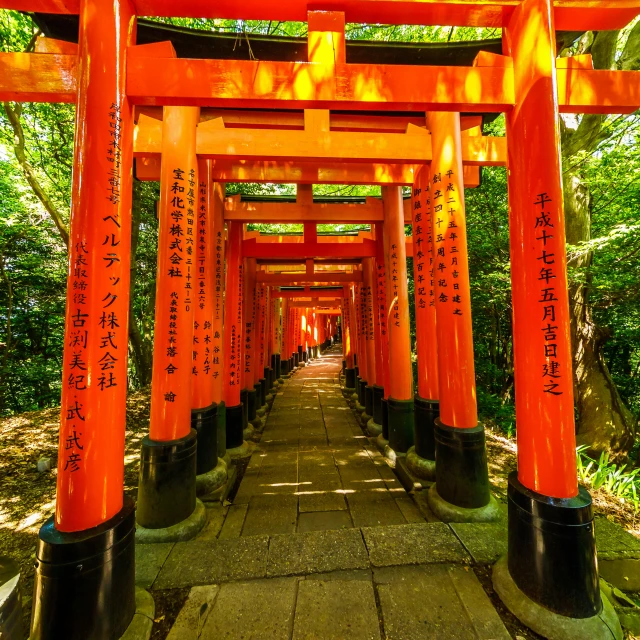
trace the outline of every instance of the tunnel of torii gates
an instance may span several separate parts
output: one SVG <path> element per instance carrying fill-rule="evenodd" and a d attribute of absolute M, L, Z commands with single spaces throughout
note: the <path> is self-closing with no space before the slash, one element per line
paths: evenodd
<path fill-rule="evenodd" d="M 508 555 L 494 567 L 494 585 L 507 606 L 518 615 L 520 598 L 577 626 L 573 637 L 604 637 L 590 495 L 577 482 L 563 202 L 559 142 L 559 113 L 630 113 L 640 106 L 640 73 L 593 69 L 590 55 L 556 59 L 559 32 L 623 28 L 640 10 L 638 0 L 328 0 L 308 6 L 304 1 L 222 0 L 0 0 L 3 8 L 52 14 L 79 14 L 77 44 L 53 37 L 40 37 L 33 53 L 0 53 L 0 100 L 66 102 L 77 105 L 56 513 L 40 530 L 30 638 L 118 638 L 134 613 L 134 530 L 150 539 L 195 516 L 197 490 L 211 490 L 226 480 L 229 459 L 245 455 L 245 436 L 260 417 L 274 384 L 339 337 L 344 348 L 345 388 L 390 456 L 402 457 L 415 474 L 436 480 L 429 493 L 430 506 L 443 521 L 488 521 L 498 514 L 489 490 L 483 427 L 477 419 L 464 191 L 479 184 L 481 165 L 507 165 L 519 469 L 508 478 Z M 142 444 L 137 511 L 123 489 L 133 159 L 137 179 L 160 180 L 158 267 L 150 428 Z M 307 60 L 206 59 L 177 57 L 171 42 L 136 43 L 136 15 L 308 21 Z M 349 63 L 344 28 L 345 22 L 502 27 L 500 50 L 479 51 L 471 64 Z M 297 198 L 289 202 L 225 197 L 225 182 L 298 183 Z M 313 183 L 381 185 L 382 197 L 355 202 L 312 199 Z M 412 386 L 406 256 L 413 255 L 418 361 L 417 391 Z M 250 222 L 304 223 L 304 236 L 264 236 L 246 229 Z M 348 237 L 318 235 L 316 223 L 368 223 L 372 231 Z M 482 136 L 482 116 L 505 112 L 507 138 Z M 412 198 L 402 201 L 402 186 L 412 186 Z"/>

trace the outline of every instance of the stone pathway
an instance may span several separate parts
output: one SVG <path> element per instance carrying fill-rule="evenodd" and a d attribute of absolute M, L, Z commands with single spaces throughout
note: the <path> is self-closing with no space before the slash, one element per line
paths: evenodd
<path fill-rule="evenodd" d="M 501 640 L 511 638 L 473 571 L 474 563 L 494 561 L 504 550 L 504 536 L 493 532 L 427 521 L 416 502 L 407 494 L 379 452 L 362 431 L 342 395 L 338 380 L 342 357 L 338 352 L 326 354 L 295 374 L 279 389 L 264 431 L 231 506 L 207 502 L 208 523 L 193 542 L 137 546 L 137 584 L 153 591 L 190 588 L 189 595 L 169 634 L 168 640 L 259 639 L 390 639 L 405 640 L 429 638 Z"/>

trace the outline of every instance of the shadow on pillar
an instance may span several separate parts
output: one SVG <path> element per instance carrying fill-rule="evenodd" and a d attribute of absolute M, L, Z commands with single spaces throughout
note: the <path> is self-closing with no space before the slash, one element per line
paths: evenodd
<path fill-rule="evenodd" d="M 384 392 L 384 388 L 377 385 L 373 385 L 372 388 L 371 398 L 372 402 L 371 412 L 371 418 L 366 425 L 369 436 L 374 437 L 378 437 L 382 432 L 382 410 L 383 412 L 382 403 Z"/>
<path fill-rule="evenodd" d="M 598 639 L 622 638 L 622 631 L 613 607 L 600 591 L 591 496 L 585 488 L 580 486 L 578 496 L 568 499 L 551 498 L 530 490 L 520 483 L 515 471 L 509 475 L 508 492 L 508 553 L 494 566 L 493 575 L 494 588 L 509 610 L 525 624 L 545 637 L 582 638 Z"/>
<path fill-rule="evenodd" d="M 439 417 L 439 402 L 435 400 L 427 400 L 416 394 L 414 398 L 414 446 L 409 449 L 406 460 L 407 467 L 416 477 L 430 481 L 435 481 L 436 477 L 435 448 L 435 422 Z"/>
<path fill-rule="evenodd" d="M 435 456 L 436 462 L 436 484 L 431 487 L 428 496 L 429 505 L 437 517 L 446 522 L 489 522 L 499 520 L 501 515 L 498 504 L 491 494 L 489 483 L 484 428 L 481 424 L 472 428 L 457 428 L 444 425 L 438 417 L 434 423 Z"/>
<path fill-rule="evenodd" d="M 355 369 L 353 368 L 345 368 L 345 390 L 351 393 L 355 391 L 356 382 Z"/>
<path fill-rule="evenodd" d="M 114 640 L 124 633 L 132 619 L 135 611 L 135 510 L 133 500 L 125 495 L 123 509 L 112 518 L 99 526 L 80 532 L 60 532 L 55 527 L 53 517 L 49 518 L 40 529 L 36 553 L 36 567 L 30 640 L 87 640 Z"/>

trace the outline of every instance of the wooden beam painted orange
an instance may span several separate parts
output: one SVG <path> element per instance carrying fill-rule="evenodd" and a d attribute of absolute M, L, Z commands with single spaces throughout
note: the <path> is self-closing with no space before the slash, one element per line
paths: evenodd
<path fill-rule="evenodd" d="M 431 136 L 424 130 L 413 126 L 407 134 L 385 133 L 372 134 L 364 132 L 332 132 L 288 131 L 286 135 L 277 130 L 226 129 L 221 126 L 210 125 L 215 121 L 199 124 L 197 153 L 201 158 L 246 159 L 286 161 L 345 162 L 364 160 L 369 162 L 396 163 L 423 163 L 431 161 Z M 465 136 L 462 141 L 463 162 L 470 165 L 504 165 L 506 161 L 506 138 L 487 136 Z M 159 153 L 161 141 L 160 135 L 162 123 L 141 114 L 134 135 L 134 156 L 145 156 Z"/>
<path fill-rule="evenodd" d="M 413 24 L 489 27 L 498 28 L 507 22 L 519 0 L 323 0 L 321 5 L 324 10 L 344 11 L 347 22 L 390 24 Z M 188 0 L 178 3 L 173 0 L 136 0 L 135 4 L 138 15 L 257 20 L 307 21 L 308 0 L 283 0 L 277 3 L 266 2 L 262 0 L 217 0 Z M 622 28 L 638 14 L 640 7 L 638 0 L 557 0 L 553 3 L 557 30 L 608 30 Z M 80 0 L 3 0 L 1 7 L 23 11 L 54 13 L 80 13 Z"/>
<path fill-rule="evenodd" d="M 513 107 L 513 70 L 507 67 L 431 67 L 388 65 L 330 65 L 337 70 L 329 97 L 325 87 L 321 96 L 313 78 L 323 70 L 307 63 L 171 59 L 156 57 L 140 57 L 131 60 L 127 84 L 129 97 L 138 105 L 191 105 L 252 108 L 281 108 L 285 101 L 290 108 L 316 107 L 339 109 L 371 110 L 381 108 L 411 110 L 426 110 L 433 108 L 474 112 L 507 111 Z M 74 103 L 76 94 L 76 55 L 50 54 L 0 53 L 0 100 L 5 101 Z M 640 107 L 640 72 L 596 70 L 570 68 L 557 70 L 560 113 L 630 113 Z M 194 78 L 177 84 L 175 78 Z"/>

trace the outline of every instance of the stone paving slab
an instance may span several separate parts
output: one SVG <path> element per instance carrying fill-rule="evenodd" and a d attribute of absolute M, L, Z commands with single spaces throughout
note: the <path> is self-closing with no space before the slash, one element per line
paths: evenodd
<path fill-rule="evenodd" d="M 314 511 L 306 513 L 300 513 L 298 517 L 298 524 L 297 531 L 300 533 L 312 531 L 331 530 L 340 529 L 353 528 L 353 524 L 349 513 L 345 510 L 340 511 L 337 510 L 333 511 Z"/>
<path fill-rule="evenodd" d="M 278 640 L 289 640 L 291 633 L 298 584 L 296 578 L 280 578 L 276 579 L 233 583 L 222 585 L 213 609 L 206 622 L 200 640 L 218 640 L 222 638 L 237 640 L 261 639 Z"/>
<path fill-rule="evenodd" d="M 369 561 L 360 530 L 355 529 L 319 531 L 289 535 L 273 536 L 270 541 L 267 571 L 267 576 L 295 575 L 319 573 L 342 569 L 364 569 L 369 567 Z"/>
<path fill-rule="evenodd" d="M 269 539 L 267 535 L 213 541 L 176 543 L 159 573 L 153 585 L 154 589 L 162 589 L 211 584 L 219 582 L 265 577 L 266 573 Z"/>
<path fill-rule="evenodd" d="M 510 636 L 471 569 L 467 567 L 444 565 L 430 565 L 419 567 L 400 567 L 380 569 L 373 572 L 381 607 L 386 640 L 509 640 Z"/>
<path fill-rule="evenodd" d="M 190 591 L 188 599 L 181 610 L 166 640 L 198 640 L 208 617 L 212 610 L 215 601 L 219 591 L 219 586 L 216 585 L 194 586 Z"/>
<path fill-rule="evenodd" d="M 355 526 L 362 527 L 370 527 L 406 524 L 406 520 L 395 501 L 392 495 L 385 490 L 379 491 L 365 491 L 357 490 L 353 493 L 347 493 L 346 497 Z"/>
<path fill-rule="evenodd" d="M 308 579 L 300 582 L 294 623 L 293 640 L 316 640 L 320 638 L 324 640 L 380 640 L 380 630 L 373 586 L 369 581 L 317 580 Z"/>
<path fill-rule="evenodd" d="M 505 520 L 497 523 L 453 523 L 449 525 L 477 564 L 494 564 L 507 550 L 507 525 Z"/>
<path fill-rule="evenodd" d="M 289 494 L 283 495 L 259 495 L 251 497 L 241 536 L 250 536 L 292 533 L 296 531 L 298 508 L 298 496 Z"/>
<path fill-rule="evenodd" d="M 375 527 L 363 528 L 362 532 L 367 548 L 371 564 L 376 567 L 399 565 L 440 563 L 470 563 L 472 559 L 446 523 L 425 523 L 383 527 Z"/>
<path fill-rule="evenodd" d="M 151 587 L 161 569 L 174 546 L 175 543 L 158 543 L 154 544 L 135 544 L 135 580 L 137 585 L 145 589 Z"/>
<path fill-rule="evenodd" d="M 234 505 L 230 506 L 225 519 L 223 526 L 219 535 L 220 540 L 240 537 L 248 509 L 248 503 L 244 504 Z"/>

